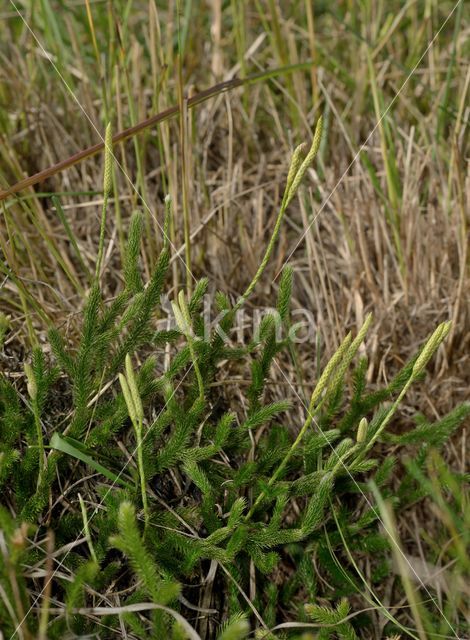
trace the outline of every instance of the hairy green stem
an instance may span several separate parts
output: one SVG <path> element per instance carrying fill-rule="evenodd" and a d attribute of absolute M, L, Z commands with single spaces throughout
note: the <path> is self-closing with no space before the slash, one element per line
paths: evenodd
<path fill-rule="evenodd" d="M 252 280 L 245 291 L 239 299 L 233 309 L 233 313 L 236 313 L 243 305 L 255 288 L 261 277 L 270 259 L 276 243 L 284 216 L 288 206 L 295 194 L 306 171 L 313 161 L 318 151 L 321 140 L 323 128 L 323 120 L 320 115 L 316 126 L 311 147 L 304 160 L 300 162 L 300 157 L 305 145 L 300 145 L 294 152 L 292 159 L 286 186 L 280 209 L 275 224 L 274 229 L 263 258 Z"/>
<path fill-rule="evenodd" d="M 105 135 L 105 160 L 103 186 L 104 194 L 100 228 L 100 232 L 97 261 L 96 265 L 95 278 L 97 285 L 99 281 L 100 274 L 104 251 L 104 245 L 106 222 L 106 216 L 108 200 L 112 192 L 113 184 L 112 176 L 113 150 L 113 146 L 111 125 L 108 124 Z"/>

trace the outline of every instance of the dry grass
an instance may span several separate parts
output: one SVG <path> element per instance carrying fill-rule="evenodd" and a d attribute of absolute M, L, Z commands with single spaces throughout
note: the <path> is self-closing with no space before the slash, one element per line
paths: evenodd
<path fill-rule="evenodd" d="M 468 153 L 468 26 L 458 8 L 421 61 L 420 57 L 454 7 L 450 2 L 421 3 L 377 3 L 316 3 L 313 30 L 305 2 L 212 3 L 177 21 L 172 2 L 160 10 L 154 2 L 140 0 L 123 19 L 120 3 L 90 2 L 91 25 L 83 2 L 70 3 L 70 8 L 47 17 L 44 10 L 60 3 L 20 3 L 25 17 L 39 39 L 39 45 L 6 2 L 0 25 L 0 185 L 4 188 L 98 141 L 107 118 L 118 131 L 178 102 L 184 114 L 115 148 L 122 170 L 117 171 L 106 240 L 104 280 L 111 298 L 121 286 L 121 243 L 131 212 L 138 207 L 147 209 L 146 261 L 150 265 L 160 243 L 164 193 L 169 192 L 175 202 L 173 292 L 188 280 L 183 257 L 196 277 L 208 274 L 214 286 L 236 297 L 242 292 L 260 264 L 278 209 L 291 151 L 296 143 L 309 139 L 319 112 L 325 112 L 328 124 L 319 162 L 310 172 L 299 199 L 291 204 L 276 251 L 256 295 L 256 304 L 269 305 L 277 288 L 277 276 L 286 259 L 295 267 L 294 307 L 311 309 L 316 320 L 322 353 L 331 354 L 346 330 L 359 327 L 370 310 L 374 315 L 374 330 L 367 345 L 370 381 L 386 382 L 441 320 L 453 320 L 452 334 L 433 363 L 427 383 L 409 395 L 401 420 L 417 410 L 436 418 L 467 397 L 470 383 L 470 278 L 468 261 L 469 181 L 466 160 Z M 12 359 L 35 339 L 42 341 L 48 322 L 65 327 L 71 343 L 77 336 L 77 318 L 95 266 L 99 233 L 103 160 L 97 155 L 0 204 L 0 242 L 4 268 L 0 278 L 0 309 L 11 316 L 11 330 L 2 359 L 11 371 L 22 369 L 20 353 L 17 368 Z M 222 94 L 186 112 L 184 96 L 240 73 L 295 63 L 313 58 L 312 71 L 299 71 Z M 419 508 L 398 523 L 403 544 L 425 559 L 416 544 L 420 527 L 433 530 L 433 519 Z M 299 347 L 300 378 L 287 362 L 282 369 L 297 390 L 314 379 L 314 344 Z M 457 470 L 464 470 L 467 450 L 465 429 L 450 443 L 444 456 Z M 79 250 L 78 257 L 49 195 L 57 194 Z M 81 110 L 40 48 L 50 53 L 87 116 Z M 390 111 L 377 128 L 377 112 L 393 100 Z M 95 58 L 93 34 L 101 56 Z M 280 371 L 276 383 L 285 381 Z"/>

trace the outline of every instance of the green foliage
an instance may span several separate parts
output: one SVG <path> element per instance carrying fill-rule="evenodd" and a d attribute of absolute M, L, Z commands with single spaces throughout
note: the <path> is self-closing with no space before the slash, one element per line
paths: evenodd
<path fill-rule="evenodd" d="M 143 227 L 143 218 L 141 212 L 135 212 L 131 218 L 130 222 L 127 247 L 123 269 L 126 288 L 130 294 L 136 294 L 142 291 L 143 287 L 142 278 L 140 273 L 138 264 L 140 253 L 140 244 Z"/>
<path fill-rule="evenodd" d="M 149 552 L 145 547 L 144 542 L 139 532 L 134 508 L 132 504 L 126 501 L 121 503 L 118 516 L 118 526 L 119 534 L 114 536 L 110 540 L 111 544 L 122 551 L 129 559 L 136 574 L 142 582 L 144 590 L 155 604 L 167 604 L 179 596 L 180 587 L 177 583 L 163 579 L 162 575 Z"/>
<path fill-rule="evenodd" d="M 289 247 L 294 231 L 314 223 L 325 194 L 315 183 L 331 159 L 341 174 L 353 155 L 360 180 L 346 182 L 334 217 L 319 232 L 345 233 L 340 265 L 352 256 L 351 277 L 364 261 L 361 296 L 369 285 L 379 312 L 395 300 L 400 327 L 416 297 L 453 303 L 465 289 L 466 222 L 464 208 L 468 76 L 461 72 L 465 24 L 464 2 L 242 2 L 204 3 L 180 2 L 24 2 L 19 7 L 25 20 L 7 8 L 0 20 L 3 73 L 0 87 L 2 148 L 1 189 L 39 169 L 61 148 L 59 117 L 69 133 L 84 123 L 69 99 L 73 93 L 95 121 L 104 116 L 126 126 L 174 103 L 185 109 L 174 128 L 166 116 L 153 128 L 134 138 L 135 160 L 122 142 L 115 149 L 133 183 L 121 194 L 122 176 L 113 176 L 108 126 L 102 217 L 95 277 L 90 242 L 94 228 L 67 199 L 67 208 L 48 190 L 60 188 L 59 177 L 2 201 L 1 288 L 9 310 L 20 311 L 11 324 L 15 332 L 25 316 L 33 348 L 19 374 L 7 349 L 0 365 L 0 636 L 26 638 L 196 638 L 234 640 L 248 636 L 268 640 L 371 637 L 377 612 L 357 614 L 360 608 L 384 609 L 366 595 L 389 584 L 391 553 L 368 482 L 402 513 L 422 499 L 422 513 L 431 509 L 436 530 L 423 530 L 421 543 L 438 582 L 418 591 L 429 611 L 436 585 L 444 616 L 435 614 L 435 638 L 467 635 L 465 590 L 469 573 L 468 473 L 450 468 L 437 453 L 469 416 L 466 404 L 435 420 L 403 412 L 396 424 L 394 404 L 414 381 L 425 387 L 421 367 L 436 346 L 417 354 L 382 388 L 367 384 L 368 358 L 355 356 L 362 336 L 352 337 L 324 375 L 306 346 L 302 361 L 289 337 L 293 268 L 283 268 L 276 305 L 249 344 L 240 347 L 223 341 L 234 325 L 236 310 L 254 289 L 273 250 L 284 213 L 317 150 L 320 158 L 300 211 L 289 217 Z M 168 236 L 178 241 L 180 228 L 166 219 L 163 241 L 152 234 L 156 188 L 178 194 L 184 214 L 195 209 L 201 226 L 184 229 L 186 261 L 202 272 L 213 232 L 265 226 L 279 182 L 275 164 L 324 104 L 324 130 L 341 144 L 326 150 L 319 125 L 309 154 L 304 143 L 295 150 L 273 235 L 254 279 L 238 302 L 218 291 L 219 328 L 206 335 L 201 303 L 210 286 L 206 277 L 194 283 L 187 304 L 191 331 L 158 326 L 165 291 L 175 300 L 182 281 L 177 258 L 170 281 Z M 204 112 L 189 85 L 204 87 L 235 73 L 234 83 L 249 81 L 229 96 L 228 140 L 220 142 L 223 125 L 213 100 Z M 321 278 L 318 295 L 313 272 L 311 300 L 318 300 L 320 317 L 335 319 L 331 340 L 341 326 L 341 305 L 325 310 L 326 297 L 352 279 Z M 126 357 L 132 357 L 142 413 L 136 427 L 117 377 L 123 374 Z M 439 260 L 420 225 L 429 207 L 443 215 L 444 261 Z M 102 289 L 105 234 L 112 226 L 121 261 L 114 254 L 109 264 L 118 271 Z M 334 237 L 297 259 L 333 267 Z M 96 164 L 91 160 L 68 170 L 68 177 L 82 177 L 83 197 L 101 195 L 88 189 Z M 396 579 L 392 599 L 401 620 L 411 619 Z M 416 631 L 390 622 L 382 637 L 416 637 Z M 61 323 L 40 335 L 41 320 L 61 318 L 76 303 L 65 330 Z M 357 183 L 365 191 L 367 207 L 340 206 L 342 196 L 353 202 Z M 266 208 L 256 222 L 250 219 L 256 187 Z M 149 211 L 132 213 L 126 240 L 125 217 L 141 196 Z M 253 91 L 250 65 L 260 68 L 265 87 Z M 451 352 L 460 344 L 466 315 L 460 312 Z M 0 349 L 8 337 L 9 319 L 0 311 Z M 306 399 L 313 379 L 316 391 L 308 411 L 297 394 Z M 294 620 L 313 627 L 268 629 Z M 78 496 L 84 496 L 89 531 L 85 531 Z M 295 392 L 278 376 L 287 364 Z M 71 91 L 55 90 L 58 69 Z M 382 287 L 391 292 L 383 306 L 376 298 Z M 355 149 L 377 128 L 374 144 Z M 222 215 L 202 217 L 204 207 L 216 214 L 222 201 Z M 56 536 L 52 555 L 46 544 L 51 531 Z M 106 225 L 106 204 L 113 194 L 112 210 Z M 56 264 L 65 286 L 56 287 Z M 45 148 L 34 150 L 38 131 Z M 200 126 L 206 134 L 200 148 L 197 141 Z M 417 270 L 416 256 L 427 258 Z M 240 280 L 230 281 L 231 296 Z M 428 53 L 430 33 L 437 38 Z"/>
<path fill-rule="evenodd" d="M 61 637 L 66 628 L 83 635 L 93 630 L 93 614 L 86 615 L 87 607 L 99 606 L 99 594 L 116 588 L 123 593 L 121 623 L 138 637 L 191 637 L 191 627 L 181 623 L 180 613 L 190 620 L 194 589 L 211 567 L 216 567 L 216 601 L 227 622 L 216 631 L 220 640 L 247 636 L 251 611 L 244 595 L 256 585 L 253 605 L 267 627 L 278 625 L 280 610 L 296 617 L 300 603 L 323 596 L 336 601 L 361 591 L 354 563 L 340 559 L 345 541 L 351 554 L 370 553 L 378 560 L 373 578 L 379 583 L 388 567 L 389 544 L 380 529 L 376 510 L 357 511 L 357 494 L 369 491 L 366 481 L 371 478 L 386 496 L 396 457 L 371 457 L 375 440 L 419 448 L 416 457 L 408 466 L 394 501 L 403 505 L 433 492 L 424 472 L 430 447 L 440 447 L 470 412 L 465 404 L 433 424 L 418 416 L 414 429 L 396 436 L 384 429 L 410 384 L 421 376 L 422 364 L 443 337 L 443 325 L 422 351 L 421 359 L 412 358 L 383 390 L 368 391 L 365 379 L 368 361 L 362 356 L 353 371 L 350 397 L 346 380 L 370 322 L 369 317 L 355 338 L 349 334 L 317 380 L 301 426 L 289 400 L 274 398 L 267 385 L 276 355 L 294 353 L 289 338 L 278 339 L 278 321 L 288 328 L 293 272 L 285 268 L 279 287 L 277 312 L 264 316 L 257 334 L 245 348 L 231 348 L 222 338 L 234 324 L 234 308 L 223 293 L 216 296 L 221 322 L 206 336 L 201 306 L 209 281 L 200 279 L 188 301 L 180 294 L 176 310 L 180 327 L 161 331 L 154 328 L 170 260 L 166 242 L 145 285 L 138 264 L 143 221 L 138 212 L 132 217 L 124 260 L 124 289 L 108 304 L 96 281 L 91 287 L 84 309 L 78 348 L 71 349 L 57 328 L 49 333 L 55 364 L 37 347 L 28 372 L 28 401 L 4 374 L 0 375 L 0 481 L 7 509 L 0 512 L 6 549 L 23 521 L 33 521 L 39 528 L 39 541 L 51 527 L 55 530 L 62 570 L 52 575 L 55 597 L 64 602 L 66 617 L 50 620 L 49 637 Z M 1 583 L 14 609 L 0 603 L 1 628 L 14 631 L 14 621 L 28 605 L 28 595 L 43 588 L 35 575 L 22 576 L 19 561 L 44 564 L 47 553 L 41 544 L 26 549 L 2 562 Z M 312 603 L 300 614 L 324 626 L 320 636 L 352 640 L 358 636 L 345 599 L 334 608 Z M 251 372 L 245 406 L 220 390 L 220 366 L 227 361 Z M 72 406 L 54 405 L 59 376 Z M 131 608 L 147 601 L 155 606 L 144 613 Z M 163 370 L 160 355 L 163 346 L 170 358 Z M 112 629 L 118 614 L 108 614 L 105 624 Z M 32 626 L 38 625 L 37 608 L 33 607 Z M 281 585 L 274 579 L 283 571 L 287 574 Z M 16 574 L 18 585 L 11 585 L 11 576 Z M 86 544 L 74 543 L 85 535 Z M 78 490 L 86 498 L 78 503 Z"/>
<path fill-rule="evenodd" d="M 293 268 L 287 265 L 283 270 L 280 282 L 277 303 L 277 307 L 280 317 L 283 322 L 288 322 L 289 318 L 290 304 L 292 292 L 293 280 Z"/>
<path fill-rule="evenodd" d="M 334 610 L 329 607 L 311 604 L 306 605 L 305 609 L 309 617 L 316 622 L 326 626 L 322 631 L 322 638 L 336 637 L 340 640 L 358 640 L 358 637 L 351 623 L 346 619 L 349 613 L 350 608 L 347 600 L 343 599 Z"/>
<path fill-rule="evenodd" d="M 248 621 L 244 615 L 237 613 L 232 616 L 224 625 L 217 639 L 218 640 L 241 640 L 247 636 L 250 630 L 250 626 Z"/>

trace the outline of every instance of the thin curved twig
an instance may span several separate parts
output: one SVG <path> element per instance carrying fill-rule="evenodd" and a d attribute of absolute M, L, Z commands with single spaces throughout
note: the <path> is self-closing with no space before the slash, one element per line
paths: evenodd
<path fill-rule="evenodd" d="M 256 83 L 280 75 L 308 68 L 313 64 L 310 60 L 302 63 L 290 65 L 260 72 L 243 78 L 236 78 L 216 84 L 188 98 L 187 103 L 188 109 L 196 106 L 215 96 L 242 86 Z M 82 150 L 31 176 L 27 177 L 4 190 L 0 191 L 0 202 L 27 188 L 42 182 L 51 177 L 102 151 L 105 146 L 104 139 L 92 146 Z M 174 117 L 179 114 L 179 106 L 175 105 L 144 120 L 135 125 L 115 134 L 112 139 L 113 145 L 131 138 L 145 129 Z"/>

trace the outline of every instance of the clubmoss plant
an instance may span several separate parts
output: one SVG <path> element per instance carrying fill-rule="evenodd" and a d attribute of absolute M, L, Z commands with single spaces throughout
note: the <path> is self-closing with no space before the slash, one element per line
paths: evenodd
<path fill-rule="evenodd" d="M 144 415 L 142 403 L 131 361 L 129 354 L 126 354 L 125 363 L 126 376 L 119 372 L 119 380 L 126 404 L 127 408 L 136 436 L 136 447 L 142 503 L 145 516 L 145 522 L 148 522 L 149 515 L 147 497 L 147 492 L 143 459 L 143 429 Z"/>
<path fill-rule="evenodd" d="M 172 303 L 177 328 L 161 330 L 156 324 L 170 260 L 168 233 L 172 202 L 166 198 L 163 246 L 146 284 L 139 267 L 139 249 L 144 225 L 138 211 L 131 217 L 123 264 L 124 287 L 107 303 L 100 286 L 106 211 L 104 206 L 96 272 L 84 307 L 79 345 L 70 349 L 58 328 L 49 334 L 53 357 L 50 361 L 39 347 L 34 351 L 31 366 L 26 366 L 30 402 L 26 402 L 8 376 L 0 374 L 0 481 L 3 495 L 0 510 L 0 626 L 5 633 L 33 638 L 41 624 L 44 629 L 43 596 L 49 592 L 47 631 L 49 639 L 100 632 L 103 638 L 122 637 L 123 632 L 138 638 L 244 638 L 253 626 L 258 638 L 300 638 L 296 624 L 319 630 L 322 638 L 365 638 L 373 621 L 365 614 L 357 620 L 349 615 L 353 603 L 363 596 L 355 555 L 374 551 L 374 574 L 370 577 L 371 591 L 390 570 L 389 536 L 380 527 L 380 515 L 371 505 L 371 479 L 386 498 L 394 458 L 375 455 L 374 445 L 394 436 L 387 430 L 410 385 L 422 377 L 425 366 L 449 332 L 449 323 L 441 324 L 424 346 L 383 389 L 369 391 L 366 384 L 367 358 L 356 359 L 373 319 L 368 315 L 356 335 L 350 331 L 321 370 L 306 407 L 291 395 L 273 399 L 266 384 L 278 356 L 292 353 L 292 335 L 278 339 L 275 313 L 264 317 L 258 334 L 246 346 L 236 347 L 223 339 L 234 328 L 235 313 L 255 289 L 272 254 L 283 216 L 319 146 L 321 134 L 320 120 L 308 154 L 302 146 L 294 152 L 284 197 L 266 253 L 251 283 L 235 305 L 221 291 L 215 295 L 221 322 L 206 336 L 202 304 L 209 280 L 198 280 L 189 299 L 180 291 Z M 244 400 L 223 390 L 222 366 L 237 368 L 250 378 Z M 395 503 L 405 506 L 424 468 L 427 456 L 420 454 L 394 496 Z M 281 322 L 288 328 L 293 272 L 288 266 L 281 277 L 276 309 Z M 437 423 L 433 444 L 439 447 L 470 412 L 464 405 Z M 67 390 L 70 407 L 54 407 L 58 375 Z M 419 424 L 416 430 L 404 435 L 426 448 L 427 425 Z M 51 552 L 44 543 L 48 530 L 54 530 L 56 564 L 49 571 Z M 382 612 L 384 607 L 374 598 L 371 605 Z M 414 630 L 395 623 L 413 638 Z M 462 610 L 455 608 L 452 620 L 459 619 Z M 104 180 L 110 181 L 109 157 Z M 169 355 L 167 365 L 162 365 L 162 353 Z"/>
<path fill-rule="evenodd" d="M 319 149 L 323 131 L 323 119 L 321 115 L 317 122 L 311 146 L 304 159 L 301 159 L 306 147 L 304 142 L 296 148 L 292 156 L 285 189 L 281 205 L 267 249 L 255 275 L 244 293 L 240 298 L 233 309 L 236 311 L 244 304 L 255 288 L 261 277 L 269 261 L 275 246 L 286 210 L 295 195 L 304 176 L 307 170 L 311 165 Z"/>

